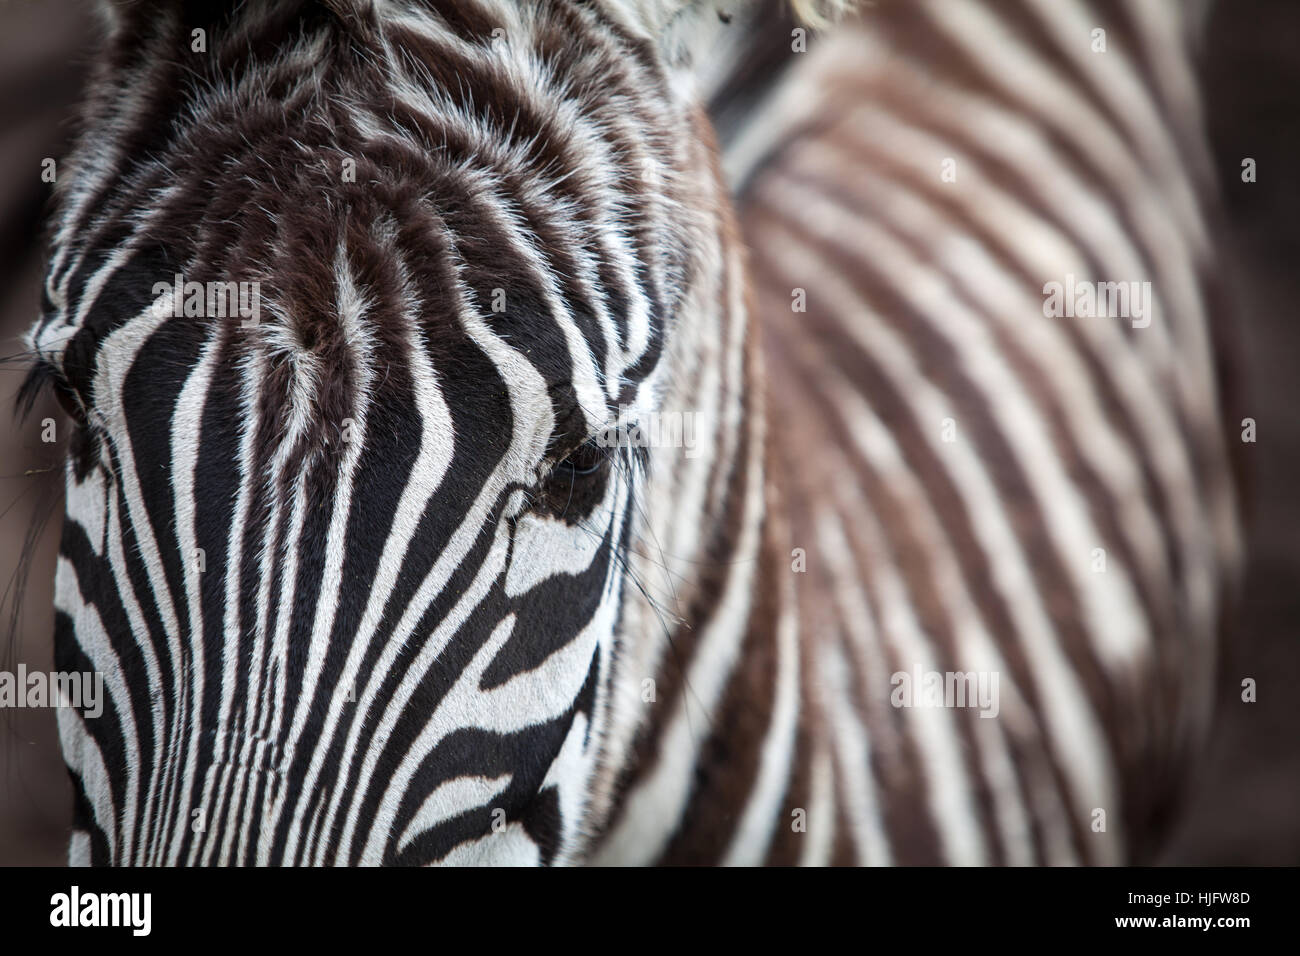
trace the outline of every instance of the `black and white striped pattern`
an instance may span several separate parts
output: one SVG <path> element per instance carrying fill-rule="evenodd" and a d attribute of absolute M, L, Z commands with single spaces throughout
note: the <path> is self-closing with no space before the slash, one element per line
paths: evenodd
<path fill-rule="evenodd" d="M 58 667 L 103 672 L 111 702 L 97 721 L 61 709 L 59 730 L 78 796 L 72 862 L 139 864 L 1109 862 L 1139 854 L 1204 719 L 1221 593 L 1236 563 L 1236 525 L 1215 388 L 1214 283 L 1206 181 L 1180 11 L 1158 3 L 895 1 L 790 52 L 792 22 L 762 5 L 721 18 L 712 6 L 667 0 L 400 0 L 302 3 L 115 5 L 77 150 L 64 166 L 34 385 L 52 380 L 77 418 L 56 594 Z M 1043 318 L 1041 286 L 1066 274 L 1155 284 L 1153 323 Z M 890 707 L 891 673 L 918 669 L 998 672 L 1002 712 Z M 153 290 L 178 274 L 191 281 L 259 282 L 260 320 L 162 315 Z M 661 411 L 695 416 L 694 448 L 608 446 L 608 437 Z M 740 191 L 735 222 L 702 101 L 711 89 L 725 123 L 727 171 Z M 1104 62 L 1087 49 L 1093 24 L 1109 30 Z M 734 55 L 710 62 L 715 33 Z"/>

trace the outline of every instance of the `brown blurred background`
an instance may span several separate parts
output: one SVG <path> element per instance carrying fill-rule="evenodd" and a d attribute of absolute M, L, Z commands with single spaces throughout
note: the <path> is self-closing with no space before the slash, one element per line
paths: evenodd
<path fill-rule="evenodd" d="M 1237 405 L 1258 423 L 1258 444 L 1245 446 L 1250 461 L 1249 520 L 1251 554 L 1240 611 L 1225 651 L 1218 715 L 1209 745 L 1163 861 L 1182 864 L 1300 864 L 1300 497 L 1293 492 L 1300 455 L 1300 418 L 1295 412 L 1300 354 L 1300 229 L 1300 181 L 1294 168 L 1300 151 L 1300 4 L 1292 0 L 1219 0 L 1207 29 L 1202 71 L 1213 151 L 1220 171 L 1229 225 L 1224 241 L 1224 265 L 1237 295 L 1243 396 Z M 41 161 L 63 156 L 96 25 L 86 0 L 0 0 L 0 264 L 0 356 L 14 356 L 24 348 L 18 337 L 37 316 L 44 251 L 41 228 L 50 188 L 40 180 Z M 0 363 L 0 643 L 13 627 L 13 646 L 0 646 L 0 669 L 51 670 L 51 587 L 61 509 L 61 470 L 61 447 L 40 442 L 40 420 L 48 415 L 62 421 L 54 404 L 39 405 L 22 428 L 9 415 L 21 379 L 21 365 Z M 0 865 L 63 864 L 71 802 L 52 710 L 0 710 Z M 1243 705 L 1238 692 L 1243 677 L 1257 679 L 1259 700 Z M 1246 156 L 1258 160 L 1258 182 L 1240 182 L 1240 162 Z M 43 515 L 51 515 L 42 535 L 30 537 Z M 30 575 L 23 585 L 23 556 L 30 558 Z"/>

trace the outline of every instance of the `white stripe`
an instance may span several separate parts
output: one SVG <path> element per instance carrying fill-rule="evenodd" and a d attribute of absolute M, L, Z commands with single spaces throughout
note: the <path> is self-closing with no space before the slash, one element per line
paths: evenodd
<path fill-rule="evenodd" d="M 776 828 L 782 823 L 781 812 L 791 774 L 800 709 L 799 625 L 795 612 L 796 604 L 792 575 L 783 575 L 781 593 L 781 612 L 775 627 L 776 671 L 769 725 L 762 745 L 758 772 L 723 861 L 727 866 L 754 866 L 762 863 Z"/>
<path fill-rule="evenodd" d="M 181 548 L 181 562 L 184 592 L 188 598 L 188 635 L 192 665 L 190 680 L 193 691 L 187 703 L 190 729 L 183 772 L 183 781 L 176 827 L 172 834 L 170 850 L 166 857 L 166 865 L 179 866 L 179 855 L 185 828 L 190 821 L 188 810 L 197 771 L 200 725 L 205 689 L 205 632 L 202 612 L 200 574 L 193 558 L 197 543 L 195 525 L 196 501 L 194 485 L 204 404 L 211 385 L 213 368 L 219 349 L 219 336 L 212 336 L 204 347 L 196 366 L 179 393 L 171 430 L 170 450 L 176 535 Z"/>
<path fill-rule="evenodd" d="M 79 710 L 72 707 L 56 707 L 55 711 L 62 753 L 69 770 L 80 780 L 95 823 L 106 836 L 110 850 L 115 851 L 118 845 L 117 810 L 113 803 L 109 777 L 98 744 L 86 729 Z"/>
<path fill-rule="evenodd" d="M 799 860 L 799 866 L 827 866 L 832 859 L 836 825 L 836 807 L 834 797 L 835 784 L 832 759 L 828 751 L 819 742 L 811 760 L 809 805 L 806 809 L 806 830 Z"/>

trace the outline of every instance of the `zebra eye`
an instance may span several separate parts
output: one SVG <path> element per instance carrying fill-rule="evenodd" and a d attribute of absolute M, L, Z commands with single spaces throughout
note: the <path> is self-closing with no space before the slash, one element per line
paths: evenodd
<path fill-rule="evenodd" d="M 608 465 L 609 458 L 608 451 L 591 440 L 581 445 L 557 465 L 555 471 L 560 477 L 571 476 L 576 478 L 594 475 Z"/>
<path fill-rule="evenodd" d="M 533 503 L 534 510 L 572 524 L 577 523 L 592 514 L 604 498 L 607 480 L 611 467 L 611 449 L 602 447 L 593 439 L 575 449 L 552 469 L 542 482 Z"/>

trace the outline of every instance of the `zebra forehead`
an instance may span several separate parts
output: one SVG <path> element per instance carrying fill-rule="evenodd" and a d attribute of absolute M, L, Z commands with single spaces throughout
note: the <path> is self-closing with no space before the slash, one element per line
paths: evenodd
<path fill-rule="evenodd" d="M 581 69 L 560 76 L 556 46 L 581 47 L 582 18 L 566 5 L 510 23 L 529 55 L 486 47 L 467 57 L 463 46 L 495 20 L 462 20 L 421 5 L 389 5 L 359 41 L 349 25 L 313 19 L 311 5 L 286 5 L 300 14 L 298 39 L 273 43 L 274 81 L 244 82 L 259 64 L 236 43 L 214 49 L 216 66 L 187 66 L 187 83 L 164 92 L 140 117 L 104 116 L 96 133 L 117 147 L 116 163 L 99 170 L 86 156 L 73 157 L 47 290 L 52 319 L 35 338 L 52 347 L 74 339 L 78 356 L 96 355 L 99 343 L 171 287 L 175 312 L 208 337 L 219 316 L 232 347 L 259 352 L 290 370 L 291 395 L 321 395 L 366 363 L 422 346 L 438 375 L 459 375 L 466 351 L 495 338 L 525 356 L 567 437 L 592 431 L 654 371 L 662 333 L 685 281 L 688 238 L 676 213 L 671 166 L 677 160 L 664 131 L 675 122 L 643 65 L 635 76 L 600 46 L 566 61 L 601 63 L 601 96 Z M 146 39 L 152 57 L 175 60 L 186 25 L 174 16 Z M 250 16 L 238 35 L 295 36 L 279 18 Z M 212 288 L 232 287 L 240 298 L 212 316 Z M 371 44 L 361 56 L 351 44 Z"/>
<path fill-rule="evenodd" d="M 592 13 L 547 3 L 527 15 L 510 5 L 384 4 L 332 21 L 314 4 L 248 5 L 243 22 L 216 24 L 211 57 L 184 61 L 189 12 L 171 9 L 154 31 L 135 32 L 123 21 L 113 42 L 185 73 L 149 103 L 118 104 L 87 120 L 112 162 L 74 155 L 61 196 L 62 220 L 47 286 L 51 319 L 36 340 L 53 344 L 75 339 L 84 355 L 140 310 L 140 287 L 203 285 L 207 307 L 214 283 L 247 295 L 221 332 L 235 348 L 249 348 L 288 368 L 297 395 L 315 394 L 367 362 L 420 345 L 439 375 L 460 375 L 466 350 L 496 339 L 526 357 L 567 436 L 592 430 L 654 373 L 663 332 L 689 278 L 689 229 L 675 193 L 673 126 L 684 121 L 667 100 L 658 67 L 635 36 L 583 40 Z M 211 308 L 190 311 L 191 294 L 181 291 L 176 312 L 209 335 Z"/>

